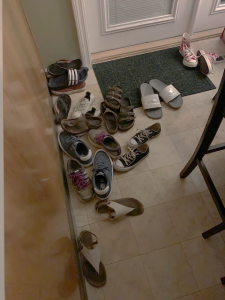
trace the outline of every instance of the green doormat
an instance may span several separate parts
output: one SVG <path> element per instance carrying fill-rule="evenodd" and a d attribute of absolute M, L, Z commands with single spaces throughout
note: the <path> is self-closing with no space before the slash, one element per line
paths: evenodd
<path fill-rule="evenodd" d="M 158 79 L 167 84 L 173 84 L 178 89 L 182 96 L 186 96 L 214 89 L 216 88 L 209 78 L 200 72 L 199 67 L 195 68 L 188 68 L 182 65 L 182 57 L 179 52 L 179 47 L 174 47 L 176 48 L 167 49 L 131 57 L 106 62 L 92 65 L 102 92 L 104 97 L 109 87 L 116 84 L 121 86 L 126 97 L 130 98 L 131 102 L 134 107 L 142 107 L 139 89 L 141 83 L 145 82 L 149 83 L 150 79 Z"/>

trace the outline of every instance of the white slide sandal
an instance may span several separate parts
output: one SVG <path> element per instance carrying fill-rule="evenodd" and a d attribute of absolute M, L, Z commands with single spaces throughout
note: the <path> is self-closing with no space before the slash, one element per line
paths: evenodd
<path fill-rule="evenodd" d="M 181 96 L 179 91 L 172 85 L 167 85 L 159 80 L 157 79 L 152 79 L 149 83 L 153 89 L 159 93 L 159 95 L 163 100 L 166 104 L 172 108 L 177 109 L 181 107 L 183 103 L 183 100 Z"/>
<path fill-rule="evenodd" d="M 147 114 L 147 116 L 154 119 L 158 119 L 162 117 L 162 109 L 158 94 L 155 94 L 152 88 L 149 84 L 145 83 L 144 83 L 140 85 L 141 100 L 142 104 L 146 114 Z"/>

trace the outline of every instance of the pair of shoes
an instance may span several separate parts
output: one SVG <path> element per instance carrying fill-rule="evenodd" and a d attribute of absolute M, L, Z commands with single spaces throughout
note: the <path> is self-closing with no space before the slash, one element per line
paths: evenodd
<path fill-rule="evenodd" d="M 188 67 L 192 67 L 190 68 L 196 67 L 199 63 L 200 69 L 200 71 L 205 75 L 207 75 L 213 72 L 213 68 L 215 62 L 219 56 L 218 54 L 214 53 L 207 52 L 203 50 L 198 50 L 197 52 L 197 56 L 195 55 L 193 46 L 191 42 L 191 38 L 189 34 L 188 33 L 184 33 L 182 37 L 182 42 L 179 51 L 180 53 L 183 57 L 183 64 Z"/>
<path fill-rule="evenodd" d="M 101 110 L 106 126 L 108 132 L 112 134 L 116 133 L 118 129 L 122 131 L 126 131 L 133 127 L 135 117 L 134 108 L 131 104 L 130 100 L 126 97 L 123 97 L 123 93 L 122 88 L 116 85 L 111 87 L 110 87 L 105 97 L 105 101 L 101 103 Z"/>
<path fill-rule="evenodd" d="M 53 107 L 53 112 L 54 112 L 56 116 L 55 118 L 55 122 L 57 125 L 61 123 L 62 120 L 67 118 L 68 116 L 71 105 L 71 99 L 69 95 L 63 94 L 59 96 L 55 103 Z"/>
<path fill-rule="evenodd" d="M 156 79 L 151 79 L 153 80 L 150 80 L 149 84 L 145 83 L 141 84 L 140 89 L 141 96 L 141 100 L 144 110 L 148 117 L 155 119 L 161 118 L 163 114 L 162 111 L 161 103 L 160 102 L 160 98 L 170 107 L 174 109 L 177 109 L 181 107 L 183 103 L 183 100 L 181 96 L 179 91 L 172 85 L 167 85 L 162 82 L 161 81 Z M 159 94 L 155 94 L 154 92 L 155 91 Z"/>
<path fill-rule="evenodd" d="M 78 195 L 82 202 L 88 202 L 96 195 L 99 199 L 104 200 L 110 196 L 112 187 L 113 171 L 112 162 L 109 156 L 106 151 L 102 150 L 98 150 L 95 154 L 93 161 L 94 168 L 93 173 L 93 179 L 91 180 L 88 176 L 84 167 L 78 160 L 72 160 L 68 161 L 67 167 L 67 171 L 69 178 L 71 178 L 74 185 L 78 194 Z"/>
<path fill-rule="evenodd" d="M 160 135 L 161 131 L 161 127 L 160 123 L 156 123 L 144 129 L 137 132 L 128 142 L 128 146 L 129 152 L 119 158 L 118 160 L 114 161 L 114 169 L 117 171 L 122 172 L 126 172 L 132 169 L 138 165 L 142 160 L 148 156 L 149 152 L 149 148 L 146 144 L 147 141 L 156 137 Z"/>
<path fill-rule="evenodd" d="M 78 59 L 72 61 L 64 60 L 58 61 L 47 68 L 47 74 L 49 74 L 53 77 L 46 76 L 48 77 L 48 86 L 51 91 L 54 95 L 66 94 L 70 94 L 83 91 L 86 87 L 85 81 L 88 75 L 88 68 L 82 66 L 82 61 Z"/>

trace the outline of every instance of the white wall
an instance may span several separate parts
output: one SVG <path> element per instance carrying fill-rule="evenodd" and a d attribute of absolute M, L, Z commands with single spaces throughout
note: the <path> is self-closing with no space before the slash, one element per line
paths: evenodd
<path fill-rule="evenodd" d="M 33 35 L 40 54 L 44 65 L 46 67 L 50 64 L 62 59 L 73 59 L 80 58 L 80 51 L 76 28 L 72 7 L 71 0 L 21 0 L 22 5 L 24 10 Z"/>
<path fill-rule="evenodd" d="M 148 26 L 144 28 L 136 29 L 102 36 L 101 23 L 100 4 L 100 0 L 84 0 L 86 13 L 86 17 L 90 42 L 91 52 L 94 53 L 107 50 L 119 48 L 152 41 L 159 40 L 176 36 L 183 34 L 188 28 L 192 12 L 193 3 L 197 0 L 180 0 L 180 2 L 177 21 L 175 22 L 159 25 L 152 26 Z"/>
<path fill-rule="evenodd" d="M 201 0 L 201 3 L 199 9 L 198 14 L 195 25 L 194 30 L 194 32 L 198 32 L 207 30 L 221 27 L 225 27 L 225 10 L 222 12 L 210 15 L 212 9 L 213 3 L 217 0 Z"/>

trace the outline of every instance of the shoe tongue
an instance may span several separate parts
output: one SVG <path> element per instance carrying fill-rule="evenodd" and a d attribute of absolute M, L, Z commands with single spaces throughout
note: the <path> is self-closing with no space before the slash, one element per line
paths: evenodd
<path fill-rule="evenodd" d="M 98 171 L 96 174 L 96 176 L 104 176 L 105 175 L 103 171 Z"/>

